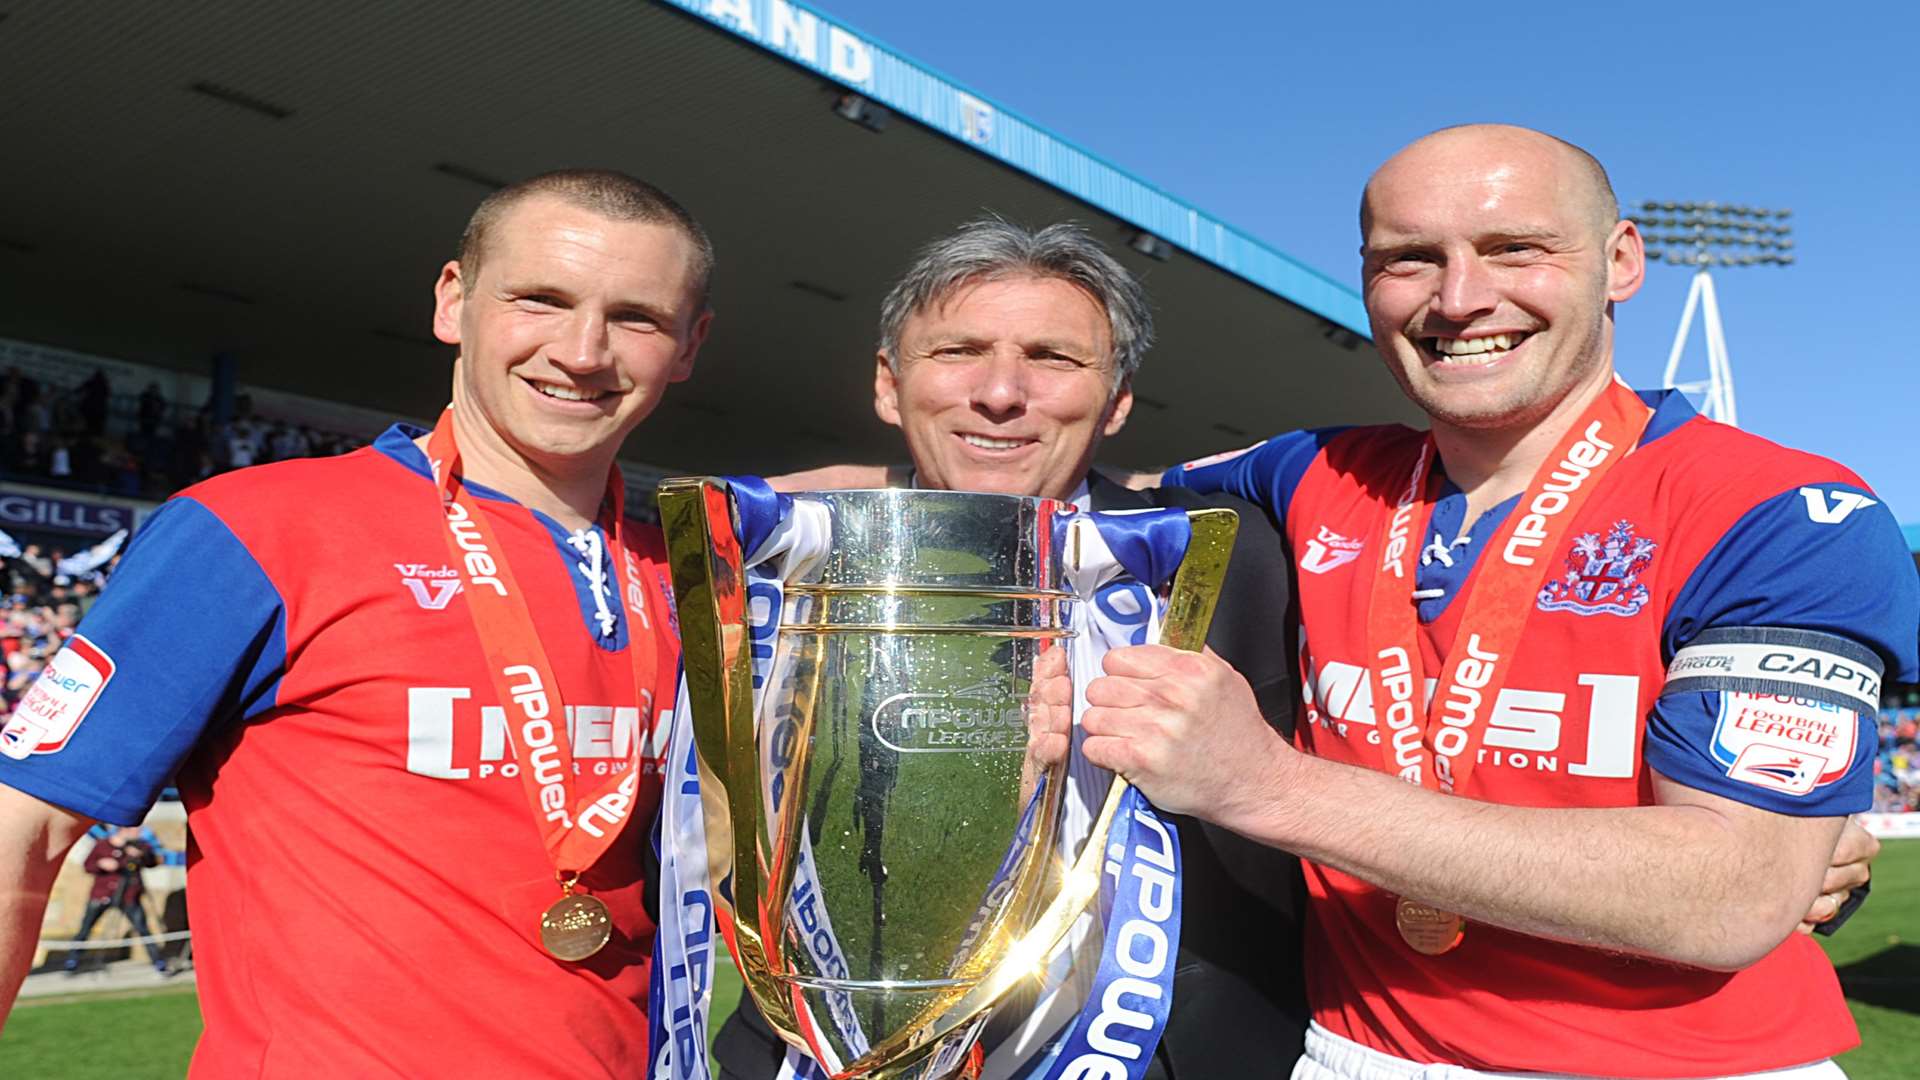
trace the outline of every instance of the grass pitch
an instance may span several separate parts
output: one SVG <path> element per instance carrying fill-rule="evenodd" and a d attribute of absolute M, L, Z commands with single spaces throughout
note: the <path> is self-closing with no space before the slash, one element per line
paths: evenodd
<path fill-rule="evenodd" d="M 191 986 L 123 995 L 108 993 L 22 1001 L 15 1009 L 0 1040 L 0 1077 L 72 1080 L 176 1080 L 184 1075 L 202 1024 Z"/>
<path fill-rule="evenodd" d="M 174 1080 L 184 1075 L 201 1024 L 192 991 L 184 988 L 130 996 L 91 995 L 54 999 L 30 999 L 17 1007 L 0 1040 L 0 1077 L 40 1077 L 64 1080 Z M 1875 867 L 1874 896 L 1835 939 L 1819 938 L 1836 965 L 1863 1038 L 1862 1046 L 1838 1059 L 1853 1080 L 1906 1080 L 1920 1074 L 1920 840 L 1889 841 Z M 740 980 L 730 961 L 717 967 L 712 1013 L 714 1030 L 732 1012 L 740 992 Z"/>
<path fill-rule="evenodd" d="M 1920 1074 L 1920 839 L 1888 840 L 1875 864 L 1872 897 L 1834 938 L 1819 938 L 1835 965 L 1862 1036 L 1862 1046 L 1836 1059 L 1854 1080 L 1905 1080 Z"/>

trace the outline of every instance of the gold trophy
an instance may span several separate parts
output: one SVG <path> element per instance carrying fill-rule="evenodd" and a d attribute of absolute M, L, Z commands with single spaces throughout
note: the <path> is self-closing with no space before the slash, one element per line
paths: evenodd
<path fill-rule="evenodd" d="M 766 596 L 750 589 L 727 485 L 714 478 L 682 478 L 663 483 L 659 499 L 682 638 L 716 918 L 752 997 L 774 1030 L 836 1078 L 930 1080 L 955 1074 L 994 1003 L 1020 980 L 1036 977 L 1097 891 L 1107 828 L 1125 785 L 1117 777 L 1080 856 L 1069 861 L 1056 842 L 1066 767 L 1036 770 L 1025 750 L 1036 667 L 1063 671 L 1074 595 L 1062 585 L 1075 560 L 1070 503 L 1017 496 L 900 490 L 804 493 L 795 506 L 824 524 L 831 542 L 781 592 L 776 632 Z M 1201 648 L 1238 524 L 1231 510 L 1191 514 L 1192 539 L 1175 581 L 1160 641 L 1177 648 Z M 755 688 L 754 650 L 772 653 Z"/>

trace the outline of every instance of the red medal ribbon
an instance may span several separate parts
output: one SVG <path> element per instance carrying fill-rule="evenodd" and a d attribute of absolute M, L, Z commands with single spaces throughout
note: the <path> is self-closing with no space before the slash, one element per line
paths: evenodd
<path fill-rule="evenodd" d="M 1636 446 L 1652 412 L 1616 377 L 1581 415 L 1530 480 L 1519 504 L 1495 532 L 1477 563 L 1460 623 L 1444 655 L 1443 670 L 1429 706 L 1421 701 L 1425 678 L 1413 589 L 1416 557 L 1428 529 L 1435 502 L 1431 465 L 1437 451 L 1431 435 L 1423 442 L 1406 487 L 1381 531 L 1377 567 L 1368 606 L 1369 677 L 1385 770 L 1409 782 L 1447 793 L 1461 791 L 1473 770 L 1491 711 L 1505 682 L 1535 595 L 1551 571 L 1548 556 L 1559 549 L 1584 503 L 1615 464 Z"/>
<path fill-rule="evenodd" d="M 485 514 L 460 478 L 459 453 L 449 407 L 430 436 L 428 449 L 446 520 L 448 553 L 462 574 L 463 589 L 499 704 L 508 712 L 508 733 L 525 791 L 556 873 L 571 892 L 571 880 L 594 863 L 614 843 L 634 804 L 648 724 L 645 714 L 635 734 L 627 768 L 579 795 L 560 688 L 534 626 L 530 610 Z M 607 497 L 613 509 L 613 545 L 625 559 L 629 628 L 627 648 L 633 666 L 636 704 L 649 712 L 658 658 L 638 631 L 645 628 L 644 595 L 634 595 L 643 577 L 627 542 L 623 486 L 617 466 L 610 470 Z"/>

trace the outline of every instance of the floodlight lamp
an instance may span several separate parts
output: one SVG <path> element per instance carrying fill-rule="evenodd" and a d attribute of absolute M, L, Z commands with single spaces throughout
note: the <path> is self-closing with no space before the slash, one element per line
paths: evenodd
<path fill-rule="evenodd" d="M 1145 230 L 1136 229 L 1132 231 L 1127 244 L 1132 250 L 1158 261 L 1167 261 L 1174 251 L 1168 242 Z"/>
<path fill-rule="evenodd" d="M 1324 323 L 1321 332 L 1322 337 L 1338 347 L 1350 352 L 1357 351 L 1366 340 L 1352 331 L 1329 321 Z"/>
<path fill-rule="evenodd" d="M 1659 249 L 1650 249 L 1646 250 L 1646 257 L 1652 261 L 1660 261 L 1663 257 L 1663 252 Z"/>
<path fill-rule="evenodd" d="M 1642 210 L 1646 212 L 1651 212 L 1660 208 L 1660 204 L 1651 200 L 1644 200 L 1640 205 Z"/>
<path fill-rule="evenodd" d="M 891 116 L 886 109 L 857 93 L 847 92 L 837 96 L 833 101 L 832 110 L 835 114 L 876 134 L 885 130 Z"/>

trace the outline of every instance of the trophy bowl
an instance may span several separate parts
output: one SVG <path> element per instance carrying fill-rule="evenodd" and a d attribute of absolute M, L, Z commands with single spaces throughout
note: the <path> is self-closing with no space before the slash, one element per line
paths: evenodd
<path fill-rule="evenodd" d="M 1017 496 L 898 490 L 807 493 L 793 497 L 792 510 L 825 531 L 819 549 L 776 582 L 749 574 L 724 489 L 716 480 L 670 481 L 660 494 L 682 630 L 713 880 L 722 884 L 716 912 L 751 994 L 774 1029 L 837 1077 L 939 1077 L 956 1069 L 994 998 L 1041 963 L 1085 899 L 1062 918 L 1066 864 L 1055 846 L 1064 766 L 1038 768 L 1026 753 L 1036 678 L 1069 678 L 1066 641 L 1073 595 L 1061 587 L 1061 538 L 1072 504 Z"/>

